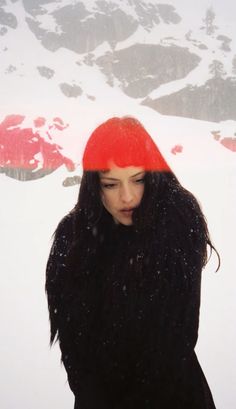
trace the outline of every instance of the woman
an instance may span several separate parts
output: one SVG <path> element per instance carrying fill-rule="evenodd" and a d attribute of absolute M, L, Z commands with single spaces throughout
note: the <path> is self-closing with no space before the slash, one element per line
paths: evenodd
<path fill-rule="evenodd" d="M 96 129 L 88 140 L 83 157 L 83 174 L 78 201 L 75 207 L 58 225 L 47 266 L 46 286 L 51 326 L 51 344 L 58 338 L 61 350 L 61 358 L 67 372 L 69 384 L 75 396 L 75 409 L 215 409 L 211 393 L 194 351 L 198 336 L 201 272 L 207 261 L 207 247 L 216 251 L 210 240 L 206 222 L 199 205 L 194 196 L 181 186 L 148 133 L 135 118 L 111 118 Z"/>

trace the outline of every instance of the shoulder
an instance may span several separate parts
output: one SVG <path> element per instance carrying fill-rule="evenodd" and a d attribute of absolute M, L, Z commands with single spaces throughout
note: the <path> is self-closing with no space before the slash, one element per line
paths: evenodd
<path fill-rule="evenodd" d="M 50 256 L 55 257 L 63 258 L 67 253 L 73 241 L 74 234 L 75 218 L 75 213 L 72 211 L 66 215 L 61 219 L 56 228 L 53 235 L 53 241 L 51 249 Z"/>
<path fill-rule="evenodd" d="M 195 254 L 197 258 L 204 259 L 206 251 L 208 233 L 207 224 L 199 202 L 193 194 L 181 187 L 180 189 L 174 189 L 170 192 L 167 199 L 163 204 L 159 220 L 162 226 L 161 231 L 162 235 L 166 242 L 168 247 L 174 249 L 178 248 L 182 250 L 178 254 L 183 255 L 184 254 L 190 258 Z"/>
<path fill-rule="evenodd" d="M 73 226 L 75 223 L 75 215 L 74 211 L 71 211 L 62 218 L 58 224 L 54 233 L 54 236 L 57 237 L 63 235 L 61 234 L 66 234 L 74 232 L 73 231 Z"/>
<path fill-rule="evenodd" d="M 182 227 L 189 229 L 199 229 L 204 227 L 205 219 L 199 202 L 193 194 L 187 190 L 183 188 L 179 189 L 174 189 L 170 194 L 168 202 L 168 211 L 169 209 L 168 215 L 171 221 L 176 224 L 180 223 Z"/>
<path fill-rule="evenodd" d="M 73 209 L 72 211 L 67 214 L 62 218 L 58 224 L 54 233 L 54 238 L 63 240 L 72 238 L 73 235 L 75 230 L 76 223 L 77 217 L 76 218 L 76 214 Z"/>

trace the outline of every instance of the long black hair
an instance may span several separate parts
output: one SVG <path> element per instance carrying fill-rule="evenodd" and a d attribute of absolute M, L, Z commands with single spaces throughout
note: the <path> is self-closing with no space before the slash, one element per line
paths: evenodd
<path fill-rule="evenodd" d="M 199 202 L 193 194 L 183 187 L 173 172 L 169 171 L 158 172 L 152 171 L 146 171 L 144 179 L 144 193 L 139 207 L 134 210 L 133 217 L 133 227 L 136 231 L 145 235 L 150 231 L 154 232 L 160 228 L 160 225 L 167 229 L 167 219 L 172 223 L 171 228 L 173 235 L 176 227 L 176 234 L 180 223 L 188 230 L 192 230 L 195 225 L 196 233 L 202 240 L 201 263 L 203 268 L 207 264 L 208 258 L 208 248 L 211 256 L 213 249 L 216 254 L 218 259 L 217 272 L 220 266 L 220 257 L 211 240 L 206 220 L 203 213 Z M 104 221 L 110 219 L 110 224 L 114 223 L 111 217 L 108 216 L 101 200 L 101 190 L 99 172 L 95 171 L 84 171 L 81 182 L 78 200 L 72 212 L 74 223 L 74 246 L 76 246 L 80 240 L 84 241 L 86 236 L 88 237 L 88 232 L 92 232 L 94 239 L 93 246 L 96 246 L 96 242 L 102 234 L 104 229 Z M 184 242 L 188 238 L 183 234 L 180 238 L 180 246 L 184 247 Z M 87 245 L 91 248 L 91 242 Z M 168 229 L 165 234 L 168 236 Z"/>
<path fill-rule="evenodd" d="M 73 297 L 73 291 L 81 287 L 93 271 L 97 270 L 102 259 L 100 254 L 104 249 L 104 243 L 109 243 L 107 238 L 114 230 L 114 221 L 111 215 L 107 212 L 102 203 L 99 170 L 106 170 L 109 158 L 114 160 L 113 154 L 122 146 L 123 150 L 118 152 L 116 162 L 118 166 L 143 166 L 145 171 L 144 184 L 144 193 L 140 204 L 133 212 L 133 223 L 130 229 L 134 234 L 132 241 L 127 251 L 137 255 L 137 259 L 142 260 L 142 253 L 145 257 L 146 268 L 141 262 L 136 264 L 136 270 L 143 274 L 143 270 L 154 271 L 151 267 L 152 260 L 157 252 L 160 257 L 160 262 L 168 272 L 167 276 L 179 281 L 180 277 L 176 275 L 176 263 L 182 263 L 181 270 L 186 276 L 199 273 L 208 261 L 208 248 L 211 254 L 214 249 L 218 259 L 218 271 L 220 264 L 220 257 L 211 240 L 205 218 L 198 200 L 188 190 L 184 188 L 168 165 L 149 135 L 138 121 L 131 118 L 120 119 L 114 118 L 97 128 L 90 138 L 86 147 L 83 162 L 84 169 L 77 203 L 73 209 L 59 224 L 56 230 L 54 243 L 47 266 L 46 290 L 49 298 L 49 308 L 51 327 L 51 344 L 54 340 L 59 327 L 59 313 L 55 313 L 62 297 L 66 297 L 68 304 Z M 127 155 L 124 150 L 130 141 L 131 145 Z M 97 170 L 91 169 L 94 159 L 97 164 Z M 55 263 L 60 265 L 61 272 L 55 270 Z M 139 140 L 144 140 L 140 151 Z M 61 305 L 66 305 L 65 299 Z"/>

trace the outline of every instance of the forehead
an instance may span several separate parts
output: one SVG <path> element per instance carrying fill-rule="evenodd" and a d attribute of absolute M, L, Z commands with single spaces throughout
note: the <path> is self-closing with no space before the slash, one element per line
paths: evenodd
<path fill-rule="evenodd" d="M 144 172 L 144 168 L 142 167 L 131 166 L 125 167 L 119 167 L 113 164 L 112 164 L 109 170 L 101 172 L 99 172 L 99 173 L 100 178 L 109 178 L 120 179 L 124 179 L 128 178 L 133 177 Z"/>

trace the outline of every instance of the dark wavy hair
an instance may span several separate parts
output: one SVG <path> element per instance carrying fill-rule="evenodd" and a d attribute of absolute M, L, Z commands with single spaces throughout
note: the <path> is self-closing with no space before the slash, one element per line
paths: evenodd
<path fill-rule="evenodd" d="M 194 195 L 183 187 L 171 169 L 157 146 L 147 131 L 137 119 L 132 117 L 114 117 L 99 125 L 92 133 L 85 147 L 83 158 L 83 164 L 84 172 L 82 178 L 78 201 L 73 211 L 76 220 L 75 227 L 76 242 L 84 229 L 83 235 L 89 229 L 96 231 L 104 230 L 103 224 L 106 213 L 101 200 L 101 193 L 99 171 L 107 170 L 111 161 L 120 167 L 133 166 L 142 166 L 146 172 L 144 182 L 145 187 L 143 197 L 139 206 L 133 213 L 133 224 L 135 229 L 140 232 L 145 232 L 158 229 L 161 223 L 166 223 L 166 218 L 172 221 L 172 231 L 176 224 L 176 229 L 188 226 L 191 230 L 191 226 L 198 224 L 198 232 L 203 238 L 203 244 L 201 254 L 202 266 L 206 265 L 208 259 L 207 254 L 207 244 L 210 249 L 210 254 L 215 251 L 218 258 L 218 270 L 220 263 L 220 258 L 218 253 L 211 241 L 206 221 L 202 212 L 200 205 Z M 183 225 L 178 227 L 178 222 Z M 168 234 L 167 224 L 165 229 Z M 184 236 L 179 240 L 184 240 Z"/>
<path fill-rule="evenodd" d="M 86 146 L 83 159 L 84 171 L 82 177 L 78 200 L 74 208 L 60 223 L 55 233 L 55 242 L 62 234 L 69 238 L 68 250 L 61 250 L 66 252 L 67 275 L 65 280 L 62 276 L 57 292 L 61 294 L 61 288 L 66 293 L 65 282 L 68 287 L 68 293 L 71 298 L 71 288 L 76 292 L 77 281 L 88 277 L 89 272 L 98 269 L 99 252 L 108 232 L 113 228 L 114 222 L 112 217 L 103 206 L 101 198 L 101 189 L 99 171 L 109 169 L 109 161 L 113 160 L 119 166 L 143 166 L 145 170 L 144 183 L 144 193 L 140 204 L 133 212 L 133 223 L 131 227 L 137 239 L 133 245 L 134 254 L 144 251 L 150 263 L 157 249 L 162 258 L 168 257 L 167 261 L 163 261 L 163 265 L 168 264 L 168 271 L 175 276 L 175 262 L 178 256 L 176 253 L 182 252 L 182 259 L 186 254 L 186 259 L 190 260 L 194 270 L 188 273 L 188 265 L 183 267 L 187 275 L 200 270 L 205 266 L 208 260 L 208 248 L 211 256 L 213 249 L 218 257 L 218 270 L 220 266 L 220 257 L 211 240 L 206 221 L 199 203 L 192 193 L 183 187 L 146 131 L 138 121 L 132 118 L 114 118 L 97 128 L 90 138 Z M 57 317 L 54 313 L 54 298 L 50 302 L 51 338 L 51 345 L 55 338 L 58 328 Z M 49 290 L 55 283 L 48 280 L 46 286 Z M 70 229 L 63 227 L 70 218 Z M 96 164 L 95 169 L 91 169 L 93 156 Z M 127 154 L 124 150 L 126 146 L 132 147 Z M 142 143 L 138 146 L 139 136 L 140 131 Z M 114 136 L 114 146 L 110 143 Z M 117 157 L 117 148 L 121 148 Z M 52 267 L 48 263 L 48 272 Z M 142 268 L 137 264 L 137 269 Z M 138 153 L 136 147 L 139 146 Z M 142 156 L 140 161 L 140 151 Z"/>
<path fill-rule="evenodd" d="M 165 233 L 168 235 L 168 226 L 171 224 L 172 233 L 179 228 L 184 230 L 183 227 L 190 229 L 195 226 L 196 233 L 202 237 L 203 243 L 201 255 L 202 263 L 202 267 L 206 266 L 208 259 L 207 246 L 209 246 L 211 256 L 213 249 L 217 255 L 218 261 L 217 272 L 220 265 L 220 257 L 211 240 L 207 225 L 207 223 L 199 203 L 193 194 L 183 187 L 173 172 L 169 171 L 160 172 L 156 171 L 146 171 L 144 178 L 144 193 L 140 204 L 138 208 L 134 209 L 133 216 L 133 226 L 136 231 L 143 234 L 147 234 L 152 231 L 158 230 L 160 225 L 164 224 Z M 101 199 L 101 190 L 99 172 L 95 171 L 84 171 L 82 178 L 78 200 L 72 212 L 74 219 L 74 238 L 76 243 L 80 237 L 85 237 L 85 233 L 93 230 L 95 238 L 102 234 L 104 222 L 110 219 L 110 223 L 113 223 L 112 218 L 108 216 Z M 180 247 L 182 240 L 187 240 L 184 234 L 180 239 Z M 178 226 L 182 223 L 182 227 Z"/>

